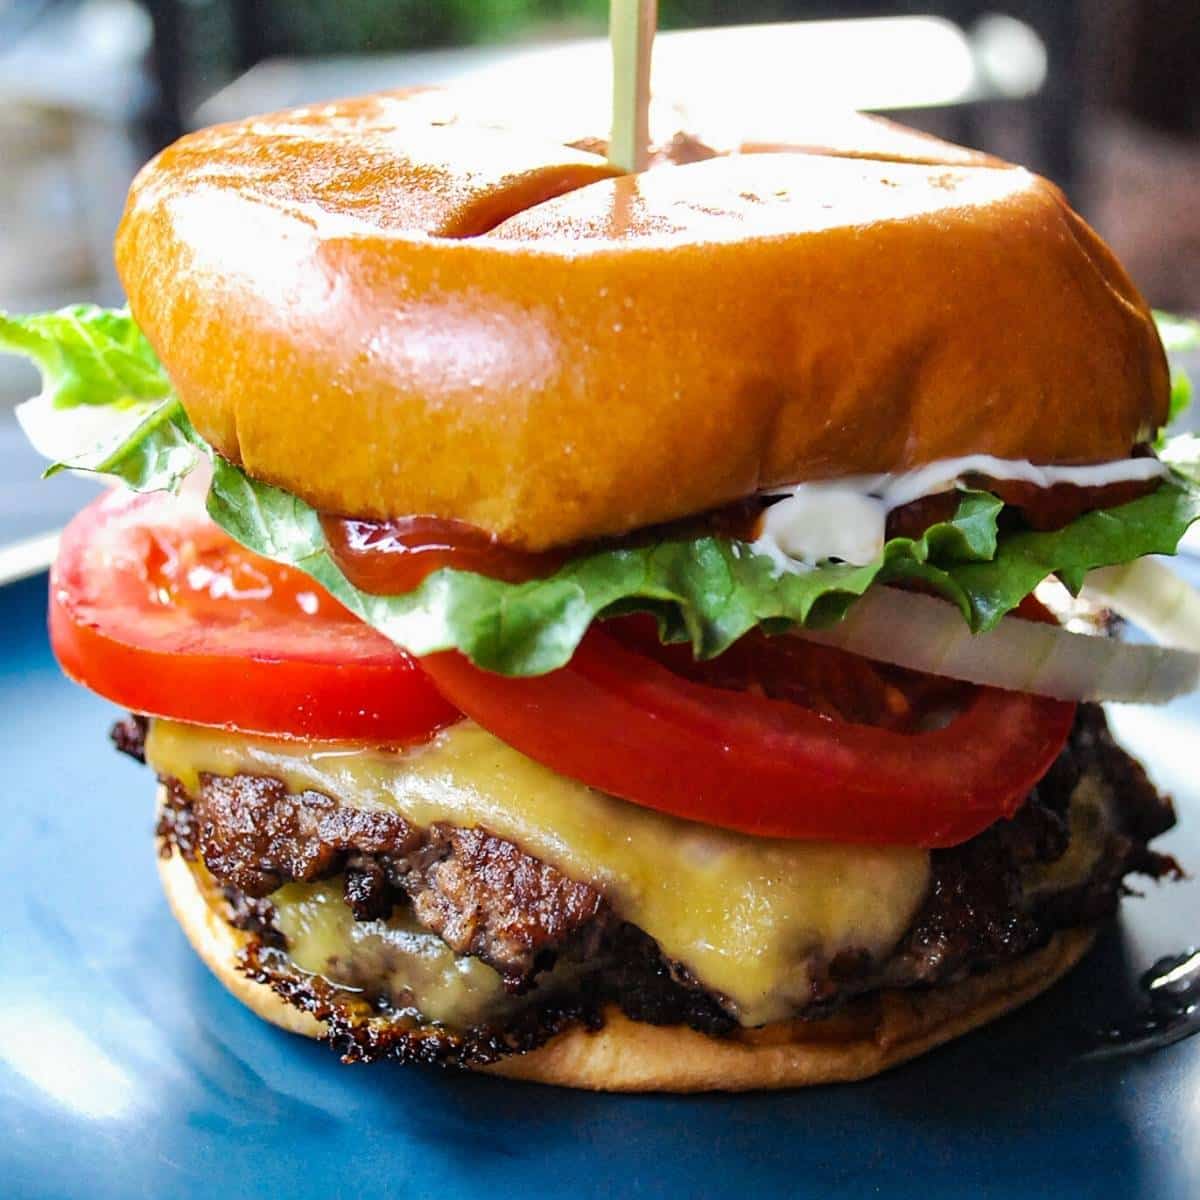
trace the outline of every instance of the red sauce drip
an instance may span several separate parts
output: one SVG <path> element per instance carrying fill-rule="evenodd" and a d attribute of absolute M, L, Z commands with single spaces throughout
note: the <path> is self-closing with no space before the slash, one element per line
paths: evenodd
<path fill-rule="evenodd" d="M 694 517 L 640 529 L 625 536 L 536 553 L 510 547 L 486 531 L 461 521 L 416 515 L 382 522 L 326 516 L 321 521 L 334 560 L 354 585 L 369 593 L 398 596 L 414 589 L 433 571 L 449 567 L 512 583 L 549 576 L 571 558 L 588 551 L 647 545 L 668 540 L 711 536 L 750 541 L 757 537 L 764 501 L 754 498 Z M 1019 511 L 1032 529 L 1058 529 L 1086 511 L 1125 503 L 1153 491 L 1159 481 L 1121 483 L 1089 488 L 1061 484 L 1044 490 L 1028 483 L 972 479 L 972 485 L 991 491 Z M 917 537 L 932 524 L 951 519 L 960 501 L 956 492 L 948 491 L 912 502 L 889 515 L 887 535 Z"/>
<path fill-rule="evenodd" d="M 1006 503 L 1020 510 L 1026 521 L 1033 529 L 1043 531 L 1059 529 L 1085 513 L 1099 509 L 1119 506 L 1149 494 L 1162 482 L 1157 478 L 1144 481 L 1134 480 L 1093 487 L 1078 486 L 1073 484 L 1057 484 L 1045 489 L 1024 481 L 996 481 L 983 478 L 977 482 L 969 481 L 972 485 L 991 492 Z"/>
<path fill-rule="evenodd" d="M 571 558 L 586 551 L 652 544 L 666 540 L 707 535 L 753 541 L 763 506 L 762 501 L 750 500 L 677 522 L 647 527 L 620 538 L 605 539 L 544 552 L 528 552 L 511 547 L 484 530 L 464 522 L 428 516 L 414 516 L 381 522 L 328 516 L 320 518 L 333 558 L 353 584 L 367 593 L 387 595 L 403 594 L 417 587 L 430 573 L 445 567 L 478 573 L 510 583 L 549 576 Z"/>
<path fill-rule="evenodd" d="M 487 532 L 466 523 L 427 516 L 415 516 L 380 522 L 324 516 L 321 522 L 334 560 L 354 585 L 367 593 L 398 596 L 416 588 L 432 572 L 447 567 L 481 574 L 506 582 L 520 582 L 552 574 L 567 557 L 562 552 L 528 553 L 506 546 Z"/>
<path fill-rule="evenodd" d="M 1072 484 L 1057 484 L 1045 489 L 1024 481 L 994 480 L 980 475 L 966 478 L 967 486 L 991 493 L 1019 512 L 1028 527 L 1040 531 L 1058 530 L 1086 512 L 1122 505 L 1148 494 L 1162 482 L 1157 478 L 1144 481 L 1128 481 L 1093 487 L 1085 487 Z M 958 507 L 959 495 L 956 491 L 945 491 L 921 498 L 893 511 L 888 518 L 887 537 L 918 537 L 933 524 L 950 520 Z"/>

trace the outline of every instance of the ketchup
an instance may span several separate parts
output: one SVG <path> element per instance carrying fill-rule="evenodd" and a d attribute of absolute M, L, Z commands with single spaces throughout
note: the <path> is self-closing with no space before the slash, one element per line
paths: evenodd
<path fill-rule="evenodd" d="M 1072 484 L 1057 484 L 1044 488 L 1028 482 L 970 476 L 965 479 L 968 486 L 993 494 L 1020 514 L 1026 525 L 1037 531 L 1051 531 L 1060 529 L 1085 513 L 1128 503 L 1150 493 L 1160 484 L 1159 479 L 1126 481 L 1093 487 L 1085 487 Z M 958 507 L 960 496 L 957 491 L 944 491 L 920 498 L 892 511 L 888 516 L 886 536 L 918 538 L 933 524 L 951 520 Z"/>
<path fill-rule="evenodd" d="M 628 535 L 542 552 L 523 551 L 466 522 L 429 516 L 414 516 L 377 521 L 325 516 L 320 519 L 333 559 L 357 588 L 372 594 L 401 595 L 416 589 L 430 573 L 445 567 L 471 572 L 512 584 L 547 577 L 580 552 L 648 545 L 663 541 L 712 536 L 753 542 L 758 533 L 765 500 L 752 498 L 701 515 L 637 530 Z M 1058 529 L 1085 512 L 1128 502 L 1152 491 L 1159 480 L 1125 482 L 1090 488 L 1061 483 L 1045 489 L 1027 483 L 979 478 L 971 483 L 994 494 L 1019 511 L 1028 525 L 1037 530 Z M 957 492 L 948 491 L 924 497 L 893 511 L 888 517 L 887 536 L 919 537 L 930 525 L 951 519 L 960 501 Z"/>
<path fill-rule="evenodd" d="M 604 539 L 545 552 L 526 552 L 505 544 L 496 536 L 465 522 L 428 516 L 414 516 L 381 521 L 322 516 L 321 521 L 332 557 L 349 580 L 362 591 L 383 595 L 402 595 L 416 588 L 431 573 L 444 567 L 473 572 L 504 582 L 518 583 L 551 575 L 567 561 L 585 551 L 653 544 L 665 540 L 713 536 L 752 541 L 764 503 L 751 499 L 693 518 L 645 528 L 621 538 Z"/>
<path fill-rule="evenodd" d="M 484 530 L 464 522 L 427 516 L 413 516 L 381 522 L 324 516 L 320 519 L 333 559 L 350 581 L 358 588 L 372 594 L 397 595 L 412 591 L 431 573 L 444 567 L 477 573 L 505 582 L 516 583 L 551 575 L 568 557 L 564 552 L 531 553 L 511 548 Z"/>
<path fill-rule="evenodd" d="M 984 478 L 974 485 L 995 495 L 1006 503 L 1020 510 L 1026 522 L 1036 531 L 1058 530 L 1086 512 L 1118 506 L 1146 496 L 1160 484 L 1160 479 L 1124 481 L 1095 487 L 1084 487 L 1071 484 L 1056 484 L 1047 488 L 1040 488 L 1031 483 L 1016 480 L 996 481 Z"/>

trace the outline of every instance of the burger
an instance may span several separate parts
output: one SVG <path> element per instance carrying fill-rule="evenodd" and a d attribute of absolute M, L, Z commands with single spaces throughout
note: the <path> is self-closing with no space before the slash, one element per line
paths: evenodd
<path fill-rule="evenodd" d="M 451 93 L 422 90 L 298 109 L 193 133 L 158 155 L 134 181 L 115 249 L 129 310 L 86 307 L 0 320 L 0 344 L 39 363 L 45 388 L 20 414 L 31 439 L 61 468 L 99 472 L 118 481 L 67 527 L 50 581 L 49 632 L 65 673 L 130 711 L 113 738 L 158 777 L 158 864 L 170 906 L 199 955 L 231 992 L 268 1022 L 329 1042 L 344 1060 L 443 1064 L 564 1085 L 616 1090 L 750 1089 L 863 1079 L 1029 1002 L 1079 961 L 1135 873 L 1159 879 L 1177 867 L 1148 843 L 1174 823 L 1171 805 L 1109 735 L 1099 700 L 1160 701 L 1196 685 L 1194 652 L 1116 639 L 1087 588 L 1133 617 L 1183 586 L 1145 556 L 1173 552 L 1200 505 L 1187 452 L 1157 439 L 1186 383 L 1171 379 L 1155 319 L 1109 250 L 1048 182 L 1020 168 L 869 117 L 807 116 L 790 138 L 753 132 L 729 146 L 693 127 L 663 142 L 646 173 L 620 173 L 585 127 L 572 137 L 507 126 Z"/>

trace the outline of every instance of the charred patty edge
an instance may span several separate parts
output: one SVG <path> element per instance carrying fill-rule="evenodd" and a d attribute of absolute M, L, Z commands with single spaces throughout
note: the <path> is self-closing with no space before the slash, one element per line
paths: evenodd
<path fill-rule="evenodd" d="M 1170 801 L 1159 796 L 1140 765 L 1112 741 L 1101 709 L 1084 705 L 1064 753 L 1017 815 L 957 848 L 933 852 L 934 883 L 912 927 L 883 963 L 850 951 L 815 965 L 811 1002 L 797 1013 L 797 1020 L 822 1021 L 885 990 L 937 988 L 1015 960 L 1045 946 L 1057 930 L 1091 925 L 1113 913 L 1125 889 L 1123 875 L 1134 870 L 1156 878 L 1179 871 L 1173 860 L 1149 849 L 1146 841 L 1174 824 Z M 606 1004 L 616 1003 L 631 1019 L 662 1025 L 686 1025 L 715 1037 L 742 1033 L 720 996 L 707 991 L 681 968 L 665 959 L 646 932 L 620 921 L 600 902 L 570 936 L 591 939 L 598 966 L 571 995 L 549 995 L 499 1028 L 452 1030 L 374 1007 L 360 995 L 289 965 L 267 900 L 218 879 L 231 924 L 253 936 L 244 967 L 249 977 L 268 984 L 288 1003 L 325 1021 L 342 1056 L 356 1062 L 384 1058 L 476 1066 L 531 1049 L 573 1023 L 595 1028 Z M 1055 861 L 1065 851 L 1067 802 L 1083 773 L 1095 772 L 1109 791 L 1113 825 L 1086 884 L 1021 905 L 1020 873 L 1031 865 Z M 193 801 L 176 782 L 169 781 L 158 828 L 161 850 L 206 863 Z M 327 862 L 361 870 L 358 851 Z M 503 845 L 542 871 L 554 871 L 507 842 Z M 446 840 L 456 833 L 491 839 L 487 832 L 449 829 L 440 834 Z M 550 955 L 572 948 L 571 937 L 549 947 Z"/>
<path fill-rule="evenodd" d="M 581 999 L 560 1004 L 549 1004 L 531 1009 L 503 1028 L 477 1026 L 460 1032 L 435 1023 L 422 1023 L 408 1015 L 382 1010 L 320 976 L 306 975 L 288 962 L 284 953 L 270 948 L 254 937 L 239 953 L 237 967 L 252 982 L 264 984 L 288 1004 L 324 1023 L 323 1038 L 346 1064 L 384 1061 L 461 1068 L 486 1066 L 510 1055 L 528 1053 L 569 1027 L 599 1029 L 603 1023 L 602 1013 Z"/>

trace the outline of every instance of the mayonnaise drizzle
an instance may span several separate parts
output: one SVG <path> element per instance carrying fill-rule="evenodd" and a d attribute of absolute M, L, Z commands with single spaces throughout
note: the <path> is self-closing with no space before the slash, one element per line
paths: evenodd
<path fill-rule="evenodd" d="M 905 472 L 851 476 L 766 490 L 764 496 L 785 497 L 765 510 L 762 533 L 753 544 L 755 551 L 770 558 L 781 571 L 799 572 L 833 559 L 852 564 L 866 564 L 876 559 L 885 542 L 887 515 L 893 510 L 927 496 L 957 488 L 967 476 L 983 476 L 995 480 L 1027 482 L 1043 489 L 1062 483 L 1082 487 L 1101 487 L 1123 482 L 1146 481 L 1162 477 L 1168 467 L 1154 457 L 1133 458 L 1086 466 L 1038 466 L 1026 460 L 1005 460 L 983 453 L 937 461 Z"/>

